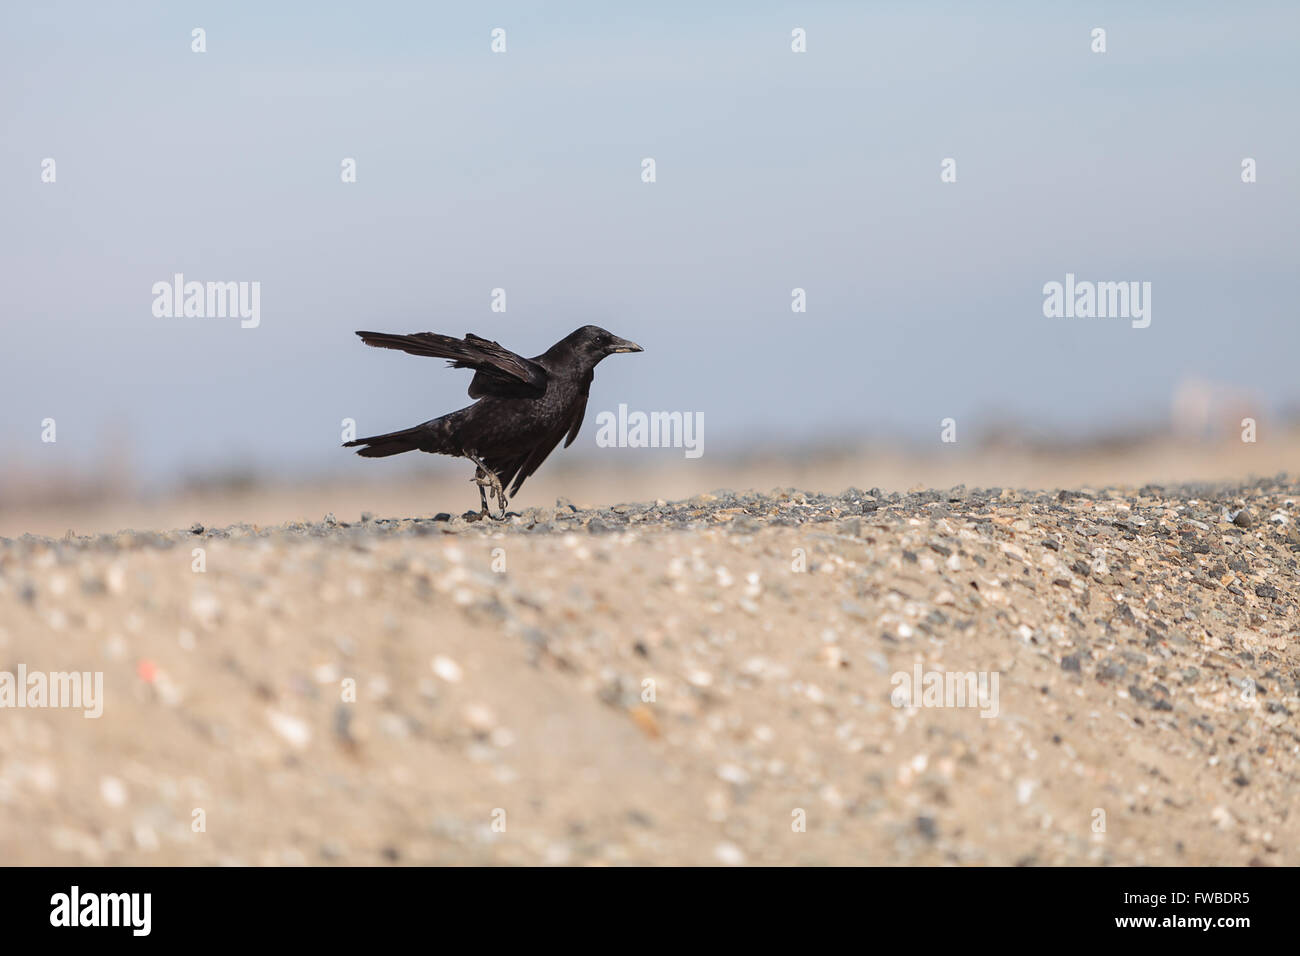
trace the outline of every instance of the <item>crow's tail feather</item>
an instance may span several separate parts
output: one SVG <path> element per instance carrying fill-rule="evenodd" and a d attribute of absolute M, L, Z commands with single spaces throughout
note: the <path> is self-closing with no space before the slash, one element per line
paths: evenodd
<path fill-rule="evenodd" d="M 425 451 L 437 451 L 435 437 L 426 424 L 381 435 L 357 439 L 344 443 L 343 447 L 356 447 L 361 446 L 357 454 L 363 457 L 385 457 L 419 449 Z"/>

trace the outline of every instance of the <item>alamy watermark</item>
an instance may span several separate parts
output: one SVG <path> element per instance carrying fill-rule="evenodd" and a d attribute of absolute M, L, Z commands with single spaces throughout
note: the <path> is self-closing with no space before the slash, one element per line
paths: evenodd
<path fill-rule="evenodd" d="M 700 458 L 703 453 L 703 412 L 629 412 L 627 404 L 619 404 L 617 413 L 603 410 L 596 417 L 597 426 L 596 443 L 598 447 L 616 447 L 625 448 L 652 447 L 684 448 L 686 458 Z"/>
<path fill-rule="evenodd" d="M 1151 281 L 1076 281 L 1075 274 L 1067 272 L 1064 283 L 1052 281 L 1046 283 L 1042 290 L 1044 296 L 1043 315 L 1049 318 L 1130 318 L 1132 328 L 1147 328 L 1151 322 Z"/>
<path fill-rule="evenodd" d="M 897 708 L 979 708 L 981 718 L 992 718 L 998 716 L 1000 675 L 996 672 L 923 671 L 918 661 L 911 672 L 899 671 L 891 675 L 891 683 L 895 688 L 891 694 L 891 703 Z"/>
<path fill-rule="evenodd" d="M 0 708 L 82 708 L 86 718 L 98 719 L 103 713 L 103 672 L 56 672 L 28 671 L 25 664 L 19 664 L 16 672 L 0 671 Z"/>
<path fill-rule="evenodd" d="M 161 281 L 154 283 L 151 290 L 154 296 L 152 315 L 159 318 L 240 318 L 242 328 L 257 328 L 260 324 L 260 281 L 192 281 L 186 282 L 182 273 L 175 273 L 171 282 Z"/>
<path fill-rule="evenodd" d="M 122 927 L 131 929 L 134 936 L 148 936 L 151 931 L 151 892 L 113 893 L 82 892 L 79 886 L 73 884 L 68 893 L 57 893 L 51 896 L 50 925 L 56 927 Z"/>

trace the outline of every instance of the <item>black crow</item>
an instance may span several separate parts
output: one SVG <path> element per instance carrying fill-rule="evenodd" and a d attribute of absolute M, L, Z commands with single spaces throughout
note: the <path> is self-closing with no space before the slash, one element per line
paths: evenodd
<path fill-rule="evenodd" d="M 509 493 L 512 497 L 567 433 L 566 448 L 575 440 L 583 420 L 595 366 L 611 353 L 643 351 L 640 346 L 590 324 L 575 331 L 533 359 L 521 357 L 498 344 L 470 333 L 461 339 L 430 332 L 399 334 L 356 331 L 366 345 L 401 350 L 412 354 L 450 359 L 449 366 L 476 370 L 467 393 L 478 401 L 462 409 L 404 430 L 346 442 L 343 447 L 363 446 L 357 453 L 364 457 L 385 457 L 414 450 L 471 459 L 475 464 L 482 506 L 480 517 L 489 515 L 487 488 L 493 489 L 504 519 L 508 500 L 504 489 L 514 481 Z"/>

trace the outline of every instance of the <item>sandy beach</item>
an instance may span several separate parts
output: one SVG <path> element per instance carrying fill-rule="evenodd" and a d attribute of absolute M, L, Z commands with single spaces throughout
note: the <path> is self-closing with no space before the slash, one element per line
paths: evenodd
<path fill-rule="evenodd" d="M 0 722 L 0 859 L 17 864 L 626 864 L 1295 865 L 1300 655 L 1296 576 L 1300 486 L 1263 478 L 1224 486 L 1085 486 L 1037 492 L 982 488 L 725 491 L 599 505 L 522 506 L 506 523 L 468 521 L 458 515 L 334 514 L 299 523 L 171 524 L 172 530 L 9 538 L 0 544 L 0 671 L 102 674 L 101 716 L 70 707 L 10 708 Z"/>

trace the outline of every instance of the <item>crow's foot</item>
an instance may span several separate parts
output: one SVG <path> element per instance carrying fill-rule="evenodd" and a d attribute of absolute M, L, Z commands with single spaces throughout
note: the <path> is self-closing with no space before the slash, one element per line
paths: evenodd
<path fill-rule="evenodd" d="M 481 516 L 486 517 L 491 517 L 497 520 L 505 520 L 508 501 L 501 483 L 495 472 L 488 468 L 475 456 L 469 455 L 470 460 L 476 464 L 476 474 L 471 481 L 479 486 L 482 507 Z M 487 491 L 489 487 L 497 500 L 501 512 L 498 517 L 490 514 Z"/>

